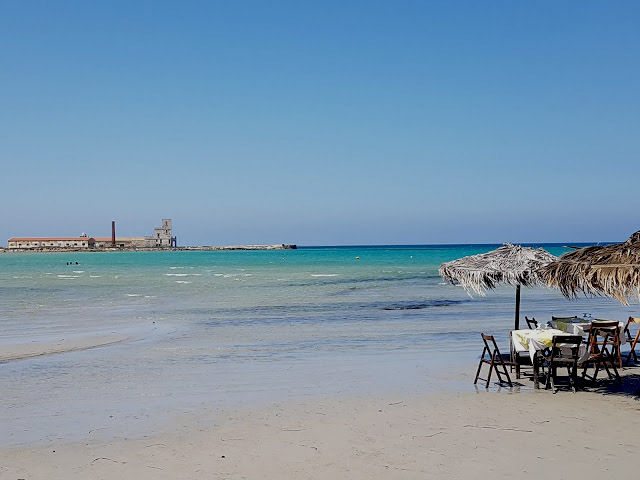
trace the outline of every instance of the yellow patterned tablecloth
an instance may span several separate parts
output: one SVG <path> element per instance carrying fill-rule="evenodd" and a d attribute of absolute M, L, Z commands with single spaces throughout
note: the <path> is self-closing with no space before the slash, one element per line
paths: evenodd
<path fill-rule="evenodd" d="M 530 349 L 532 344 L 537 347 L 536 350 L 540 350 L 552 346 L 552 339 L 554 335 L 566 335 L 566 332 L 558 329 L 527 329 L 525 330 L 516 330 L 512 331 L 512 337 L 515 341 L 519 342 L 523 349 Z"/>

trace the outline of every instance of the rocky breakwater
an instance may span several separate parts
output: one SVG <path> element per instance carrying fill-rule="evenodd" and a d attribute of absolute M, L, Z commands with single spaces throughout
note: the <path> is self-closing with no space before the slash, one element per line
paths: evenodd
<path fill-rule="evenodd" d="M 286 250 L 297 249 L 297 245 L 293 244 L 280 244 L 276 245 L 247 245 L 225 246 L 208 246 L 186 247 L 182 247 L 178 249 L 182 250 Z"/>

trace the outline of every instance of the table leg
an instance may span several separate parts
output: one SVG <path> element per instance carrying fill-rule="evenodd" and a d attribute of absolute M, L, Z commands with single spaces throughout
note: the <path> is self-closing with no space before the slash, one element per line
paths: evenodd
<path fill-rule="evenodd" d="M 539 389 L 539 357 L 538 352 L 536 352 L 533 358 L 533 367 L 534 383 L 534 387 L 535 389 Z"/>

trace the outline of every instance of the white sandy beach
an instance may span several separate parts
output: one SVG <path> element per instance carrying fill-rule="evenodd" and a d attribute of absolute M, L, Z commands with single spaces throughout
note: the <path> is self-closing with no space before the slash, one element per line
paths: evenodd
<path fill-rule="evenodd" d="M 202 479 L 206 478 L 255 479 L 487 478 L 611 478 L 636 472 L 632 459 L 640 452 L 636 437 L 640 428 L 639 403 L 630 396 L 583 392 L 578 393 L 541 391 L 510 392 L 494 388 L 487 391 L 481 389 L 476 393 L 435 394 L 412 397 L 331 398 L 291 404 L 280 403 L 265 408 L 204 410 L 199 414 L 175 419 L 174 425 L 161 435 L 136 439 L 94 443 L 89 432 L 85 442 L 36 446 L 7 447 L 0 449 L 0 479 Z"/>

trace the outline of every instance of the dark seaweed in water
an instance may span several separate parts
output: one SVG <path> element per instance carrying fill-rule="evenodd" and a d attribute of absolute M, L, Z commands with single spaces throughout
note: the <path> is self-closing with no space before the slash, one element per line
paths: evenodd
<path fill-rule="evenodd" d="M 421 303 L 413 303 L 415 302 L 400 304 L 394 304 L 386 306 L 381 309 L 385 310 L 416 310 L 429 308 L 434 307 L 445 307 L 459 304 L 464 302 L 461 300 L 431 300 Z"/>

